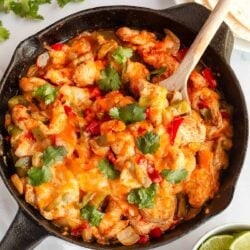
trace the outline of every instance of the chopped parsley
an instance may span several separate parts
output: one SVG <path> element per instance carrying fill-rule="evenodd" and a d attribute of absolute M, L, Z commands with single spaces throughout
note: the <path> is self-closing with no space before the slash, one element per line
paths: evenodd
<path fill-rule="evenodd" d="M 174 184 L 180 183 L 181 181 L 186 179 L 188 175 L 188 173 L 186 169 L 171 170 L 165 169 L 161 172 L 162 175 L 169 183 Z"/>
<path fill-rule="evenodd" d="M 166 67 L 162 67 L 158 69 L 156 69 L 150 72 L 146 79 L 149 81 L 150 81 L 153 76 L 158 76 L 162 74 L 166 71 Z"/>
<path fill-rule="evenodd" d="M 98 167 L 102 174 L 103 174 L 107 177 L 112 180 L 118 178 L 120 176 L 120 172 L 116 169 L 114 168 L 113 164 L 111 164 L 107 159 L 103 159 L 99 161 L 98 166 Z"/>
<path fill-rule="evenodd" d="M 114 119 L 121 120 L 127 124 L 131 123 L 145 120 L 146 117 L 145 108 L 141 107 L 137 104 L 135 103 L 131 103 L 133 104 L 129 104 L 123 107 L 118 108 L 116 107 L 110 109 L 109 113 L 110 117 Z"/>
<path fill-rule="evenodd" d="M 50 104 L 50 103 L 54 102 L 57 96 L 58 89 L 49 84 L 45 84 L 43 85 L 38 87 L 33 91 L 32 95 L 44 101 L 46 105 Z"/>
<path fill-rule="evenodd" d="M 136 143 L 137 148 L 144 154 L 151 153 L 155 153 L 159 147 L 160 145 L 159 140 L 160 142 L 160 137 L 152 131 L 144 134 L 144 135 L 137 138 Z"/>
<path fill-rule="evenodd" d="M 157 189 L 157 186 L 154 182 L 150 187 L 146 188 L 139 188 L 131 190 L 128 195 L 127 199 L 130 204 L 135 204 L 140 208 L 138 209 L 149 208 L 153 208 L 154 206 L 154 202 Z"/>
<path fill-rule="evenodd" d="M 105 68 L 105 69 L 101 71 L 101 79 L 98 80 L 98 85 L 100 89 L 107 92 L 110 91 L 118 90 L 121 87 L 122 83 L 119 75 L 117 71 L 110 65 Z"/>
<path fill-rule="evenodd" d="M 81 217 L 84 219 L 89 221 L 91 226 L 98 226 L 100 223 L 104 215 L 104 214 L 96 209 L 93 205 L 88 204 L 80 210 Z"/>
<path fill-rule="evenodd" d="M 130 48 L 128 48 L 120 46 L 116 48 L 112 55 L 116 62 L 120 64 L 122 64 L 126 63 L 127 59 L 131 57 L 132 57 L 133 53 L 133 50 Z"/>

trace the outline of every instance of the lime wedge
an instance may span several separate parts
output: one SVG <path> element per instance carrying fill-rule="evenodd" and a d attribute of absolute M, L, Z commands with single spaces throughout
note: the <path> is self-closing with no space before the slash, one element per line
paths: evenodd
<path fill-rule="evenodd" d="M 238 236 L 232 243 L 229 248 L 231 250 L 250 250 L 250 231 L 246 231 L 248 232 L 245 232 Z"/>
<path fill-rule="evenodd" d="M 200 246 L 199 250 L 228 250 L 229 248 L 229 247 L 233 241 L 234 237 L 231 235 L 215 235 L 217 236 L 213 236 L 207 240 Z"/>

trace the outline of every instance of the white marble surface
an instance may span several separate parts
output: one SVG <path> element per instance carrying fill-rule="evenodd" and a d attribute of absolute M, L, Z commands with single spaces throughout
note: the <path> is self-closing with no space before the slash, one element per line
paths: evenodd
<path fill-rule="evenodd" d="M 17 44 L 28 36 L 47 26 L 57 20 L 67 15 L 83 9 L 100 6 L 109 5 L 134 5 L 162 9 L 167 7 L 173 5 L 173 1 L 165 0 L 142 0 L 138 1 L 128 0 L 108 0 L 104 1 L 100 0 L 91 1 L 87 0 L 83 3 L 79 4 L 70 4 L 61 11 L 54 2 L 51 6 L 45 5 L 41 8 L 41 14 L 45 16 L 45 21 L 27 21 L 10 15 L 6 16 L 0 15 L 0 18 L 6 26 L 10 27 L 11 35 L 10 40 L 4 43 L 0 44 L 0 69 L 5 70 L 11 58 L 11 56 Z M 185 236 L 166 246 L 158 248 L 158 250 L 168 249 L 169 250 L 191 250 L 195 242 L 206 232 L 218 225 L 231 222 L 250 222 L 250 197 L 249 193 L 250 189 L 250 148 L 248 151 L 244 166 L 237 185 L 233 201 L 225 211 L 213 218 L 197 229 Z M 231 64 L 240 82 L 245 95 L 248 108 L 250 105 L 250 54 L 234 50 L 231 59 Z M 1 240 L 14 217 L 17 210 L 17 205 L 5 187 L 0 178 L 0 238 Z M 47 237 L 40 245 L 35 248 L 37 250 L 46 250 L 50 249 L 57 250 L 78 250 L 83 249 L 53 237 Z"/>

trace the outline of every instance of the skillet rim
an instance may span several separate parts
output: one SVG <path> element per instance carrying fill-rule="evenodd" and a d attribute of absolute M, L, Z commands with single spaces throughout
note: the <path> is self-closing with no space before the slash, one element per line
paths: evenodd
<path fill-rule="evenodd" d="M 168 9 L 162 10 L 156 10 L 148 8 L 139 7 L 133 6 L 117 5 L 115 6 L 108 6 L 98 7 L 80 11 L 72 14 L 66 17 L 61 19 L 38 32 L 32 35 L 20 42 L 17 46 L 15 50 L 8 66 L 2 78 L 0 88 L 0 94 L 2 91 L 2 89 L 13 67 L 18 59 L 18 50 L 28 41 L 34 38 L 40 40 L 40 37 L 49 30 L 56 27 L 58 25 L 60 25 L 80 16 L 106 10 L 112 11 L 113 10 L 126 10 L 139 11 L 143 12 L 144 11 L 167 18 L 168 18 L 164 12 L 170 9 L 174 9 L 176 6 Z M 0 172 L 6 186 L 18 204 L 20 209 L 26 213 L 31 217 L 33 221 L 40 225 L 50 234 L 59 238 L 67 241 L 77 245 L 88 247 L 92 249 L 110 249 L 111 246 L 107 247 L 97 244 L 97 246 L 82 241 L 80 242 L 71 237 L 64 236 L 58 231 L 51 227 L 51 223 L 46 220 L 46 222 L 37 217 L 31 209 L 25 200 L 21 197 L 10 183 L 4 172 L 5 171 L 0 167 Z M 220 211 L 218 213 L 209 215 L 201 220 L 197 223 L 181 234 L 182 237 L 199 226 L 205 222 L 212 217 L 222 212 L 225 208 L 229 206 L 233 197 L 234 189 L 236 184 L 243 165 L 247 147 L 248 128 L 246 103 L 239 83 L 231 67 L 226 60 L 227 59 L 221 57 L 222 62 L 223 62 L 229 71 L 233 80 L 232 80 L 240 93 L 240 98 L 243 104 L 242 106 L 243 108 L 244 118 L 245 130 L 244 132 L 246 136 L 243 149 L 241 153 L 242 154 L 241 158 L 240 167 L 234 179 L 234 184 L 231 190 L 230 194 L 230 198 L 228 204 Z M 158 247 L 169 243 L 175 240 L 178 236 L 178 235 L 170 239 L 167 238 L 163 241 L 153 241 L 148 245 L 144 246 L 138 245 L 134 245 L 130 247 L 125 247 L 125 249 L 148 249 Z M 112 247 L 116 249 L 124 249 L 124 246 Z M 185 6 L 190 5 L 197 5 L 195 4 L 184 4 Z M 186 27 L 187 30 L 191 28 Z"/>

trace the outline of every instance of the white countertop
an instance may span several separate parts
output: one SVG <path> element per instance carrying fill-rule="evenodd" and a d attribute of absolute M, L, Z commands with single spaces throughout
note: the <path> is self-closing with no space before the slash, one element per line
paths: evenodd
<path fill-rule="evenodd" d="M 174 4 L 174 2 L 169 0 L 142 0 L 138 1 L 128 0 L 86 0 L 82 3 L 70 4 L 63 9 L 59 9 L 54 1 L 52 5 L 43 5 L 40 12 L 46 19 L 42 21 L 29 21 L 10 15 L 6 15 L 0 14 L 0 20 L 11 30 L 11 38 L 6 42 L 0 44 L 0 70 L 4 71 L 8 65 L 12 54 L 15 48 L 20 41 L 42 29 L 59 19 L 82 9 L 86 9 L 99 6 L 110 5 L 134 5 L 158 9 L 164 9 Z M 227 209 L 187 235 L 163 247 L 157 248 L 157 250 L 191 250 L 194 244 L 203 234 L 216 226 L 226 223 L 233 222 L 241 222 L 250 223 L 250 197 L 249 193 L 250 189 L 250 150 L 248 146 L 247 156 L 238 182 L 236 188 L 233 200 Z M 231 60 L 231 65 L 235 72 L 240 82 L 247 101 L 247 106 L 250 107 L 250 54 L 242 52 L 233 49 Z M 0 179 L 0 240 L 1 240 L 14 217 L 17 210 L 17 204 L 11 196 Z M 76 246 L 53 237 L 48 237 L 39 245 L 34 249 L 39 250 L 46 250 L 50 249 L 57 250 L 81 250 L 85 248 Z"/>

